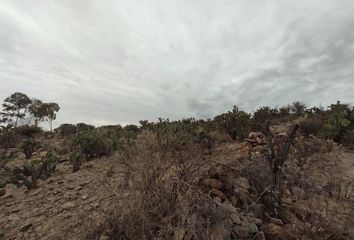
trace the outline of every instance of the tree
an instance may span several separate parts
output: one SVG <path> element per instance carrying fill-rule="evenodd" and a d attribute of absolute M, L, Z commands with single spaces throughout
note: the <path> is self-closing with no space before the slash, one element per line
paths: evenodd
<path fill-rule="evenodd" d="M 258 123 L 262 124 L 269 120 L 270 120 L 276 117 L 277 113 L 277 109 L 273 109 L 267 106 L 264 106 L 258 109 L 257 109 L 253 116 L 254 119 L 256 123 Z"/>
<path fill-rule="evenodd" d="M 15 92 L 5 99 L 3 105 L 2 103 L 3 108 L 3 112 L 1 114 L 3 118 L 3 120 L 9 123 L 12 123 L 14 118 L 14 127 L 17 127 L 19 119 L 23 119 L 25 117 L 28 107 L 31 103 L 32 102 L 30 98 L 25 94 L 20 92 Z"/>
<path fill-rule="evenodd" d="M 42 101 L 38 99 L 33 99 L 31 104 L 29 107 L 29 111 L 31 115 L 32 115 L 34 119 L 35 125 L 37 127 L 39 122 L 44 120 L 45 115 L 45 110 L 44 105 Z"/>
<path fill-rule="evenodd" d="M 279 108 L 278 115 L 280 118 L 287 117 L 290 115 L 291 108 L 288 104 L 287 106 L 282 106 L 284 107 Z"/>
<path fill-rule="evenodd" d="M 343 104 L 339 101 L 338 100 L 336 104 L 332 104 L 329 106 L 329 110 L 325 118 L 325 122 L 324 126 L 327 131 L 327 135 L 337 141 L 340 141 L 342 137 L 351 123 L 350 118 L 350 109 L 348 104 Z"/>
<path fill-rule="evenodd" d="M 268 151 L 267 159 L 271 170 L 272 178 L 272 182 L 271 186 L 272 186 L 273 209 L 275 214 L 277 215 L 279 211 L 279 207 L 282 207 L 281 198 L 279 195 L 279 181 L 281 179 L 279 175 L 283 172 L 281 170 L 288 156 L 290 148 L 294 141 L 296 136 L 296 133 L 299 127 L 297 124 L 294 125 L 287 136 L 286 140 L 279 149 L 280 150 L 276 151 L 275 146 L 275 138 L 273 134 L 270 129 L 270 123 L 268 120 L 263 127 L 262 131 L 266 139 Z"/>
<path fill-rule="evenodd" d="M 296 101 L 292 103 L 291 107 L 292 113 L 293 113 L 297 116 L 301 116 L 305 111 L 307 107 L 306 104 L 303 103 L 298 101 Z"/>
<path fill-rule="evenodd" d="M 56 119 L 56 114 L 60 109 L 59 105 L 56 103 L 44 103 L 42 107 L 43 107 L 43 111 L 45 120 L 48 121 L 50 128 L 51 133 L 52 131 L 52 121 Z"/>
<path fill-rule="evenodd" d="M 237 106 L 234 106 L 232 111 L 219 115 L 214 118 L 214 120 L 217 124 L 223 128 L 228 135 L 235 140 L 235 139 L 239 138 L 240 140 L 244 140 L 248 135 L 251 129 L 252 122 L 251 121 L 251 115 L 245 112 L 240 110 Z"/>

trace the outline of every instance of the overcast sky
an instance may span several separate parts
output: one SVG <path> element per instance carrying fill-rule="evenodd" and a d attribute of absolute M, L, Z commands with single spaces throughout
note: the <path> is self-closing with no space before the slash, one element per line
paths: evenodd
<path fill-rule="evenodd" d="M 299 99 L 310 105 L 327 105 L 338 100 L 354 103 L 354 0 L 167 0 L 0 0 L 0 99 L 4 98 L 17 90 L 42 100 L 58 102 L 61 107 L 56 123 L 71 122 L 88 122 L 97 125 L 115 123 L 136 123 L 142 119 L 154 120 L 158 117 L 169 117 L 173 119 L 185 117 L 211 117 L 238 105 L 243 109 L 251 111 L 262 105 L 280 106 Z"/>

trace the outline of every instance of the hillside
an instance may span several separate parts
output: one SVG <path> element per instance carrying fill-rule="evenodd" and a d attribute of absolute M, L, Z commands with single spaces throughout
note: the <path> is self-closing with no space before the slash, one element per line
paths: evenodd
<path fill-rule="evenodd" d="M 28 189 L 22 185 L 7 184 L 0 199 L 0 233 L 3 239 L 130 239 L 134 235 L 140 240 L 144 235 L 148 240 L 153 235 L 163 239 L 185 240 L 190 239 L 285 239 L 354 239 L 354 195 L 353 191 L 354 175 L 354 153 L 338 145 L 332 141 L 319 139 L 313 136 L 296 135 L 288 156 L 281 170 L 281 178 L 277 192 L 281 205 L 275 207 L 271 185 L 271 173 L 266 159 L 267 151 L 266 137 L 260 132 L 252 132 L 244 142 L 234 141 L 217 144 L 211 153 L 187 147 L 182 151 L 176 150 L 162 162 L 155 155 L 159 149 L 154 150 L 155 136 L 146 132 L 138 139 L 137 152 L 129 152 L 129 162 L 124 161 L 125 156 L 118 152 L 109 157 L 95 158 L 84 164 L 79 171 L 73 173 L 68 152 L 64 148 L 66 139 L 57 134 L 49 137 L 38 133 L 35 138 L 56 149 L 59 155 L 56 171 L 45 180 L 38 180 L 37 185 L 34 189 Z M 282 145 L 290 131 L 292 124 L 285 124 L 271 127 L 275 145 Z M 21 167 L 26 160 L 24 154 L 17 148 L 9 148 L 14 158 L 5 165 L 9 168 Z M 47 155 L 47 149 L 41 148 L 31 158 Z M 189 162 L 183 161 L 187 157 Z"/>

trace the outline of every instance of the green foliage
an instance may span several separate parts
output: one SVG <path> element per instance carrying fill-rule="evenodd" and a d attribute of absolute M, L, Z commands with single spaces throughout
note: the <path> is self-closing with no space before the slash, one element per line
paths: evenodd
<path fill-rule="evenodd" d="M 11 126 L 7 125 L 9 126 L 0 126 L 0 147 L 7 149 L 5 148 L 15 147 L 16 143 L 16 134 L 11 127 Z"/>
<path fill-rule="evenodd" d="M 43 109 L 42 110 L 44 115 L 44 119 L 49 122 L 50 130 L 52 133 L 52 121 L 56 119 L 56 114 L 60 109 L 59 105 L 56 103 L 44 103 L 42 106 Z"/>
<path fill-rule="evenodd" d="M 84 161 L 84 158 L 80 151 L 76 150 L 72 152 L 69 157 L 70 159 L 70 163 L 72 164 L 73 168 L 73 170 L 71 171 L 75 172 L 79 171 Z"/>
<path fill-rule="evenodd" d="M 296 102 L 293 102 L 290 108 L 292 112 L 295 116 L 300 116 L 305 113 L 305 112 L 307 108 L 306 104 L 298 101 L 294 101 Z"/>
<path fill-rule="evenodd" d="M 264 106 L 260 108 L 254 113 L 253 118 L 256 124 L 262 124 L 266 122 L 271 120 L 277 116 L 277 109 L 273 109 L 267 106 Z"/>
<path fill-rule="evenodd" d="M 215 117 L 214 120 L 225 132 L 229 134 L 231 138 L 235 140 L 236 139 L 244 140 L 248 135 L 251 130 L 252 123 L 251 119 L 251 115 L 245 112 L 240 110 L 237 106 L 234 106 L 233 110 Z"/>
<path fill-rule="evenodd" d="M 336 104 L 332 104 L 329 108 L 330 109 L 327 114 L 326 114 L 324 127 L 327 132 L 327 136 L 336 140 L 336 141 L 340 141 L 347 128 L 350 126 L 351 122 L 349 118 L 350 116 L 350 110 L 348 105 L 346 104 L 342 104 L 338 101 Z"/>
<path fill-rule="evenodd" d="M 50 150 L 47 154 L 40 159 L 30 160 L 25 161 L 22 169 L 13 169 L 13 174 L 16 180 L 22 180 L 27 187 L 28 189 L 35 188 L 37 184 L 37 180 L 40 178 L 44 180 L 45 180 L 52 175 L 51 174 L 55 172 L 57 163 L 58 162 L 58 158 L 54 152 Z M 31 176 L 31 180 L 25 177 Z"/>
<path fill-rule="evenodd" d="M 127 125 L 123 128 L 122 135 L 124 138 L 129 139 L 136 139 L 138 134 L 141 132 L 138 126 L 134 125 L 130 124 L 132 125 Z"/>
<path fill-rule="evenodd" d="M 76 124 L 77 133 L 78 132 L 82 132 L 94 129 L 95 127 L 92 125 L 87 124 L 83 123 L 80 123 Z"/>
<path fill-rule="evenodd" d="M 317 116 L 313 116 L 310 118 L 302 121 L 299 125 L 301 133 L 305 135 L 306 136 L 313 135 L 318 136 L 320 135 L 322 130 L 323 130 L 323 124 L 324 124 L 322 119 L 320 116 L 316 115 Z"/>
<path fill-rule="evenodd" d="M 30 159 L 32 157 L 33 153 L 39 149 L 40 145 L 40 143 L 33 140 L 25 140 L 21 146 L 21 148 L 26 157 L 26 159 Z"/>
<path fill-rule="evenodd" d="M 32 99 L 32 102 L 28 108 L 29 112 L 32 116 L 34 118 L 35 126 L 38 126 L 38 123 L 44 119 L 46 112 L 45 114 L 45 110 L 44 105 L 42 101 L 38 99 Z"/>
<path fill-rule="evenodd" d="M 27 137 L 31 137 L 31 139 L 34 135 L 42 132 L 41 128 L 34 126 L 28 126 L 27 125 L 23 126 L 17 127 L 15 131 L 20 135 Z"/>
<path fill-rule="evenodd" d="M 57 128 L 55 130 L 56 132 L 60 134 L 60 135 L 64 137 L 64 136 L 68 136 L 73 135 L 77 133 L 77 127 L 73 124 L 62 124 Z"/>
<path fill-rule="evenodd" d="M 84 154 L 87 160 L 93 159 L 93 158 L 97 157 L 110 156 L 117 148 L 117 139 L 116 135 L 112 132 L 102 129 L 92 129 L 87 131 L 77 133 L 74 139 L 74 143 L 77 144 L 82 154 Z"/>
<path fill-rule="evenodd" d="M 1 112 L 1 114 L 6 122 L 15 126 L 13 127 L 17 127 L 19 119 L 23 119 L 25 117 L 27 108 L 31 104 L 31 100 L 26 94 L 18 92 L 15 92 L 5 99 L 3 105 L 3 112 Z"/>

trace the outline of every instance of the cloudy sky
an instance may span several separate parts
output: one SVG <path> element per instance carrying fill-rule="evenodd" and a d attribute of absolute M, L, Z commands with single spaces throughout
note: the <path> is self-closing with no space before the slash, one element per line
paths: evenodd
<path fill-rule="evenodd" d="M 262 105 L 279 106 L 299 99 L 310 105 L 326 105 L 338 99 L 354 103 L 354 0 L 162 0 L 0 0 L 0 98 L 3 99 L 17 90 L 42 100 L 58 102 L 61 107 L 56 124 L 67 122 L 87 122 L 95 124 L 122 123 L 136 123 L 142 119 L 154 120 L 158 117 L 169 117 L 173 119 L 191 116 L 205 118 L 226 111 L 236 104 L 242 108 L 251 111 Z"/>

